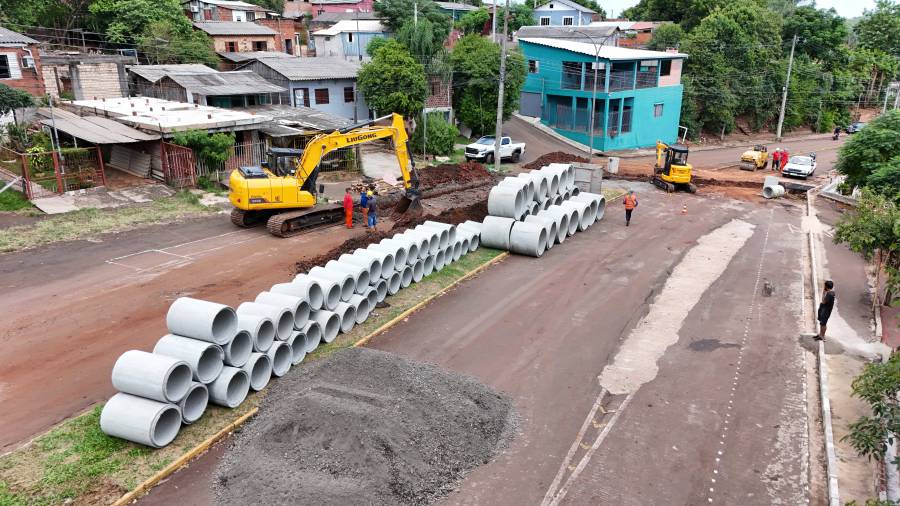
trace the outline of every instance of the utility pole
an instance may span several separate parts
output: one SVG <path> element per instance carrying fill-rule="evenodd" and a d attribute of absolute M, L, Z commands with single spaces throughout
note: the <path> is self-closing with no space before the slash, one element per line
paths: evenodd
<path fill-rule="evenodd" d="M 496 42 L 497 20 L 497 0 L 492 0 L 492 6 L 493 4 L 492 13 L 492 18 L 491 39 L 492 42 Z"/>
<path fill-rule="evenodd" d="M 418 14 L 417 9 L 417 2 L 414 2 L 414 27 L 418 28 L 417 27 Z"/>
<path fill-rule="evenodd" d="M 504 12 L 504 18 L 503 35 L 501 47 L 501 56 L 499 72 L 499 87 L 497 111 L 495 130 L 494 163 L 494 170 L 498 172 L 501 162 L 501 154 L 500 150 L 502 137 L 502 125 L 504 105 L 504 89 L 506 68 L 508 20 L 509 0 L 506 0 L 506 8 Z M 496 3 L 495 2 L 494 17 L 496 22 Z"/>
<path fill-rule="evenodd" d="M 786 103 L 791 74 L 795 48 L 798 38 L 797 34 L 793 36 L 788 69 L 785 84 L 783 90 L 782 100 L 777 127 L 776 140 L 782 140 L 782 130 L 785 113 Z"/>
<path fill-rule="evenodd" d="M 885 90 L 885 94 L 883 106 L 882 111 L 883 115 L 886 111 L 889 94 L 892 87 L 889 85 Z"/>

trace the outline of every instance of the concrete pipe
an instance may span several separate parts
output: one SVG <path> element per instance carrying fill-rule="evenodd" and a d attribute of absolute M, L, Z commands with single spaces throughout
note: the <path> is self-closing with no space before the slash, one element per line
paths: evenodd
<path fill-rule="evenodd" d="M 478 234 L 471 234 L 466 237 L 468 241 L 468 252 L 475 252 L 480 245 L 480 238 Z"/>
<path fill-rule="evenodd" d="M 512 227 L 510 237 L 510 251 L 516 253 L 536 257 L 541 257 L 546 248 L 548 237 L 547 233 L 543 226 L 534 223 L 516 222 Z"/>
<path fill-rule="evenodd" d="M 605 215 L 606 201 L 605 196 L 601 195 L 599 197 L 597 211 L 597 215 L 595 219 L 596 221 L 600 221 Z"/>
<path fill-rule="evenodd" d="M 434 272 L 434 268 L 435 256 L 429 256 L 423 260 L 423 276 L 426 277 L 430 275 Z"/>
<path fill-rule="evenodd" d="M 307 274 L 299 274 L 294 277 L 292 283 L 302 286 L 308 286 L 314 283 L 319 287 L 322 293 L 322 299 L 321 304 L 317 307 L 326 309 L 333 308 L 340 300 L 342 287 L 338 282 L 314 277 Z M 310 299 L 311 310 L 316 310 L 316 304 Z"/>
<path fill-rule="evenodd" d="M 529 214 L 534 215 L 538 213 L 542 208 L 541 203 L 536 201 L 532 201 Z"/>
<path fill-rule="evenodd" d="M 450 245 L 443 250 L 444 256 L 444 267 L 446 267 L 453 263 L 454 259 L 453 255 L 454 249 L 454 245 Z"/>
<path fill-rule="evenodd" d="M 289 310 L 293 318 L 293 326 L 294 330 L 303 328 L 306 324 L 308 320 L 310 311 L 310 305 L 308 301 L 302 298 L 292 295 L 269 292 L 261 292 L 255 299 L 255 303 L 265 304 L 277 307 L 282 307 Z"/>
<path fill-rule="evenodd" d="M 568 218 L 567 226 L 568 224 L 567 235 L 570 236 L 574 235 L 578 231 L 581 218 L 580 213 L 577 207 L 564 207 L 560 205 L 554 205 L 549 208 L 547 212 L 560 212 L 566 214 Z"/>
<path fill-rule="evenodd" d="M 332 270 L 349 274 L 353 277 L 355 290 L 356 294 L 364 293 L 367 289 L 370 283 L 369 269 L 362 265 L 333 260 L 329 260 L 326 264 L 326 268 Z"/>
<path fill-rule="evenodd" d="M 268 355 L 261 353 L 252 353 L 248 363 L 241 368 L 248 376 L 251 390 L 258 391 L 262 389 L 268 384 L 272 374 L 272 363 Z"/>
<path fill-rule="evenodd" d="M 317 323 L 318 323 L 321 333 L 321 339 L 326 343 L 330 343 L 335 339 L 341 328 L 341 319 L 339 315 L 333 312 L 325 310 L 320 310 L 312 313 L 311 319 Z"/>
<path fill-rule="evenodd" d="M 230 408 L 234 408 L 240 405 L 245 399 L 249 392 L 250 386 L 249 374 L 240 368 L 226 366 L 218 378 L 208 386 L 210 403 Z"/>
<path fill-rule="evenodd" d="M 533 223 L 543 227 L 545 230 L 547 236 L 545 249 L 548 250 L 552 248 L 558 238 L 559 232 L 558 226 L 556 220 L 552 217 L 545 215 L 535 215 L 526 217 L 525 223 Z"/>
<path fill-rule="evenodd" d="M 239 317 L 243 315 L 254 315 L 269 318 L 275 326 L 275 338 L 279 340 L 285 340 L 289 338 L 294 329 L 294 317 L 287 309 L 275 306 L 253 302 L 244 302 L 238 306 L 237 312 Z"/>
<path fill-rule="evenodd" d="M 407 288 L 413 281 L 413 268 L 407 264 L 401 272 L 400 271 L 401 277 L 401 289 Z"/>
<path fill-rule="evenodd" d="M 335 312 L 340 319 L 340 333 L 349 333 L 356 324 L 356 314 L 354 306 L 345 302 L 341 302 L 335 310 Z"/>
<path fill-rule="evenodd" d="M 402 236 L 398 239 L 383 239 L 378 243 L 389 247 L 403 248 L 407 251 L 406 264 L 408 265 L 412 265 L 420 258 L 418 242 L 414 241 L 409 238 L 403 237 Z"/>
<path fill-rule="evenodd" d="M 268 291 L 274 293 L 289 295 L 305 300 L 310 307 L 310 310 L 316 309 L 316 305 L 319 309 L 324 302 L 324 295 L 320 284 L 312 282 L 302 283 L 304 282 L 290 283 L 281 283 L 273 285 Z"/>
<path fill-rule="evenodd" d="M 564 201 L 563 197 L 560 195 L 556 195 L 553 200 L 553 205 L 561 205 Z"/>
<path fill-rule="evenodd" d="M 571 197 L 571 190 L 567 189 L 561 193 L 561 194 L 564 201 L 569 200 Z"/>
<path fill-rule="evenodd" d="M 575 171 L 572 164 L 562 163 L 552 163 L 547 166 L 548 169 L 552 171 L 558 171 L 560 178 L 561 193 L 563 189 L 570 189 L 575 186 Z"/>
<path fill-rule="evenodd" d="M 553 201 L 551 198 L 547 197 L 548 198 L 544 198 L 540 203 L 540 206 L 541 210 L 545 210 L 549 208 L 553 203 Z"/>
<path fill-rule="evenodd" d="M 354 308 L 356 318 L 355 319 L 355 324 L 362 324 L 367 319 L 372 308 L 369 303 L 368 297 L 364 295 L 355 294 L 348 303 Z"/>
<path fill-rule="evenodd" d="M 457 237 L 457 229 L 456 225 L 440 222 L 430 220 L 426 220 L 422 225 L 428 227 L 430 227 L 447 230 L 449 234 L 449 242 L 452 243 L 456 241 Z"/>
<path fill-rule="evenodd" d="M 365 259 L 369 259 L 373 258 L 378 259 L 381 263 L 381 270 L 378 277 L 385 278 L 389 278 L 391 274 L 395 271 L 395 260 L 392 254 L 375 250 L 363 249 L 355 249 L 354 255 Z M 378 278 L 370 278 L 370 282 L 374 284 L 373 280 Z"/>
<path fill-rule="evenodd" d="M 171 357 L 187 362 L 191 368 L 193 380 L 206 384 L 212 382 L 220 373 L 224 365 L 224 350 L 218 345 L 207 342 L 171 334 L 167 334 L 158 340 L 153 350 L 153 354 Z"/>
<path fill-rule="evenodd" d="M 593 224 L 596 220 L 598 209 L 598 203 L 595 199 L 589 198 L 584 198 L 578 197 L 578 198 L 568 201 L 574 203 L 582 203 L 587 204 L 588 208 L 586 211 L 587 217 L 589 221 L 589 226 Z"/>
<path fill-rule="evenodd" d="M 566 201 L 561 204 L 561 207 L 576 210 L 577 214 L 578 231 L 585 231 L 593 222 L 593 215 L 590 214 L 590 207 L 588 203 L 582 202 L 578 202 Z"/>
<path fill-rule="evenodd" d="M 311 353 L 316 349 L 321 341 L 323 333 L 320 324 L 316 321 L 311 320 L 304 329 L 300 331 L 305 335 L 305 349 L 306 353 Z"/>
<path fill-rule="evenodd" d="M 463 240 L 455 242 L 452 248 L 452 261 L 455 262 L 461 258 L 463 254 Z M 465 249 L 468 250 L 468 244 L 466 244 Z"/>
<path fill-rule="evenodd" d="M 425 261 L 419 258 L 416 263 L 412 267 L 412 271 L 413 275 L 412 280 L 415 284 L 419 282 L 424 278 L 424 265 Z"/>
<path fill-rule="evenodd" d="M 183 423 L 187 425 L 191 424 L 200 419 L 207 407 L 209 402 L 209 393 L 206 385 L 198 382 L 192 382 L 191 386 L 187 394 L 178 404 L 180 411 Z"/>
<path fill-rule="evenodd" d="M 353 276 L 348 273 L 329 269 L 319 266 L 310 268 L 309 275 L 315 279 L 326 280 L 330 280 L 336 282 L 340 286 L 341 294 L 341 301 L 347 301 L 355 292 L 356 287 Z"/>
<path fill-rule="evenodd" d="M 185 396 L 190 386 L 192 375 L 191 367 L 186 361 L 172 357 L 154 354 L 138 350 L 130 350 L 122 354 L 117 360 L 112 370 L 112 384 L 118 391 L 163 402 L 177 403 Z"/>
<path fill-rule="evenodd" d="M 100 418 L 100 427 L 105 434 L 148 446 L 156 448 L 162 448 L 172 442 L 180 431 L 182 416 L 177 405 L 155 401 L 124 393 L 118 393 L 109 399 L 104 406 Z"/>
<path fill-rule="evenodd" d="M 280 341 L 274 344 L 266 353 L 271 363 L 272 370 L 271 374 L 277 377 L 281 377 L 288 372 L 293 363 L 293 354 L 292 347 L 288 342 Z"/>
<path fill-rule="evenodd" d="M 785 192 L 785 188 L 781 185 L 775 185 L 773 186 L 765 186 L 763 189 L 763 194 L 764 198 L 769 199 L 775 198 L 783 196 Z"/>
<path fill-rule="evenodd" d="M 249 332 L 245 330 L 239 330 L 231 342 L 222 347 L 224 354 L 224 364 L 236 367 L 239 367 L 246 363 L 250 354 L 253 350 L 253 339 Z"/>
<path fill-rule="evenodd" d="M 504 250 L 509 250 L 509 237 L 512 226 L 515 220 L 507 217 L 488 216 L 484 219 L 480 238 L 481 244 L 486 247 Z"/>
<path fill-rule="evenodd" d="M 461 256 L 465 256 L 466 255 L 470 252 L 470 245 L 471 239 L 470 235 L 465 237 L 460 238 L 461 250 Z"/>
<path fill-rule="evenodd" d="M 532 201 L 536 192 L 535 183 L 530 179 L 525 179 L 509 176 L 499 182 L 497 186 L 508 186 L 521 188 L 524 192 L 525 203 Z"/>
<path fill-rule="evenodd" d="M 570 214 L 559 208 L 553 208 L 541 212 L 536 216 L 541 217 L 547 217 L 554 220 L 557 226 L 557 235 L 554 242 L 557 244 L 561 244 L 569 234 L 570 230 L 569 218 Z M 577 224 L 573 223 L 575 229 L 570 232 L 573 234 L 577 231 Z M 551 238 L 548 238 L 548 243 Z"/>
<path fill-rule="evenodd" d="M 220 345 L 224 344 L 231 340 L 237 331 L 237 320 L 235 312 L 231 307 L 224 305 L 187 297 L 180 297 L 172 303 L 167 313 L 166 320 L 167 326 L 170 333 L 210 342 Z"/>
<path fill-rule="evenodd" d="M 426 233 L 432 233 L 438 236 L 438 245 L 439 249 L 446 248 L 450 241 L 450 233 L 448 229 L 435 227 L 431 226 L 426 226 L 421 224 L 416 226 L 414 230 Z"/>
<path fill-rule="evenodd" d="M 399 244 L 394 244 L 394 245 L 378 243 L 370 243 L 366 249 L 370 251 L 377 251 L 393 255 L 394 259 L 394 270 L 401 271 L 406 264 L 409 251 L 407 247 Z"/>
<path fill-rule="evenodd" d="M 439 248 L 439 235 L 436 230 L 424 230 L 408 229 L 401 234 L 401 235 L 415 241 L 416 240 L 421 241 L 419 252 L 419 257 L 433 255 Z"/>
<path fill-rule="evenodd" d="M 378 297 L 377 290 L 371 286 L 368 291 L 364 296 L 366 297 L 369 304 L 369 308 L 370 312 L 374 310 L 379 301 L 378 302 Z"/>
<path fill-rule="evenodd" d="M 520 188 L 516 188 L 500 186 L 495 186 L 490 190 L 488 198 L 488 215 L 515 219 L 519 219 L 525 211 L 525 202 L 524 191 Z"/>
<path fill-rule="evenodd" d="M 443 269 L 446 263 L 446 256 L 444 250 L 440 250 L 434 257 L 434 272 L 438 272 Z"/>
<path fill-rule="evenodd" d="M 537 171 L 545 177 L 547 181 L 548 189 L 548 197 L 552 198 L 556 196 L 559 192 L 560 180 L 559 174 L 555 172 L 549 171 L 545 171 L 543 167 Z"/>
<path fill-rule="evenodd" d="M 390 240 L 399 241 L 401 244 L 405 244 L 409 250 L 407 261 L 408 262 L 423 258 L 428 255 L 428 250 L 430 246 L 430 241 L 423 237 L 418 237 L 411 235 L 406 235 L 399 233 L 393 236 Z M 413 255 L 413 248 L 415 251 L 415 255 Z"/>
<path fill-rule="evenodd" d="M 291 351 L 291 365 L 297 365 L 303 361 L 307 353 L 307 336 L 301 331 L 296 331 L 292 337 L 286 342 Z"/>
<path fill-rule="evenodd" d="M 394 295 L 400 291 L 401 287 L 402 277 L 401 273 L 395 271 L 391 277 L 387 281 L 387 295 Z"/>
<path fill-rule="evenodd" d="M 386 298 L 388 290 L 388 281 L 381 277 L 377 282 L 371 285 L 376 291 L 377 297 L 377 302 L 382 302 Z"/>
<path fill-rule="evenodd" d="M 550 180 L 549 186 L 551 190 L 550 196 L 554 196 L 562 193 L 566 189 L 567 185 L 568 177 L 564 170 L 557 167 L 553 167 L 553 164 L 542 167 L 539 171 Z M 554 178 L 556 182 L 553 182 Z"/>
<path fill-rule="evenodd" d="M 343 254 L 339 257 L 338 261 L 345 264 L 353 265 L 365 268 L 368 272 L 370 281 L 378 278 L 381 274 L 381 261 L 377 258 L 370 258 L 366 259 L 356 255 L 350 254 Z"/>
<path fill-rule="evenodd" d="M 480 236 L 482 228 L 482 223 L 470 220 L 468 220 L 456 226 L 459 228 L 470 229 L 474 234 Z"/>
<path fill-rule="evenodd" d="M 261 352 L 265 352 L 272 344 L 276 336 L 276 329 L 274 324 L 270 318 L 253 314 L 238 314 L 238 328 L 250 334 L 254 351 Z"/>
<path fill-rule="evenodd" d="M 528 171 L 530 172 L 521 173 L 516 176 L 520 178 L 529 179 L 533 182 L 535 191 L 533 199 L 538 201 L 542 200 L 549 195 L 549 183 L 545 174 L 543 174 L 538 171 Z"/>
<path fill-rule="evenodd" d="M 576 186 L 571 189 L 571 196 L 573 197 L 581 194 L 582 193 L 580 189 Z"/>
<path fill-rule="evenodd" d="M 582 192 L 570 198 L 573 201 L 589 202 L 593 203 L 593 208 L 595 216 L 595 221 L 599 221 L 602 218 L 605 211 L 605 198 L 603 195 L 586 192 Z"/>

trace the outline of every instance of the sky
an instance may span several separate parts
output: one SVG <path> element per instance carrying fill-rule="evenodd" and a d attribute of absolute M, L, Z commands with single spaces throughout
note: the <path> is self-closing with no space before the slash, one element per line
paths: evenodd
<path fill-rule="evenodd" d="M 818 0 L 814 4 L 820 8 L 835 8 L 839 15 L 848 18 L 856 17 L 862 15 L 864 9 L 873 9 L 875 5 L 875 0 Z M 618 17 L 624 9 L 636 4 L 638 0 L 599 0 L 598 3 L 608 12 Z"/>

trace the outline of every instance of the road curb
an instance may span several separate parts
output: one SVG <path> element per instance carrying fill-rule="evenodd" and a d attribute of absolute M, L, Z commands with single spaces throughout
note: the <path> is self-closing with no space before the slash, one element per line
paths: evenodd
<path fill-rule="evenodd" d="M 205 440 L 184 454 L 157 473 L 137 486 L 136 488 L 125 494 L 112 504 L 115 506 L 121 506 L 133 502 L 151 489 L 164 479 L 176 472 L 196 457 L 207 450 L 214 444 L 232 432 L 243 424 L 258 412 L 259 408 L 255 407 L 229 424 L 218 432 Z"/>

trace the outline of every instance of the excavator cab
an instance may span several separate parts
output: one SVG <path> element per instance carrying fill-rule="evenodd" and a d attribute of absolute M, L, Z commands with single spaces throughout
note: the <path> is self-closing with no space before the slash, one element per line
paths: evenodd
<path fill-rule="evenodd" d="M 696 186 L 691 183 L 692 175 L 692 166 L 688 163 L 689 147 L 679 144 L 670 145 L 657 141 L 657 158 L 653 176 L 651 182 L 658 187 L 672 193 L 677 190 L 686 191 L 696 193 Z"/>
<path fill-rule="evenodd" d="M 299 161 L 302 157 L 304 150 L 292 148 L 277 148 L 273 147 L 268 149 L 266 155 L 267 160 L 262 165 L 277 176 L 283 177 L 286 176 L 294 176 Z"/>

